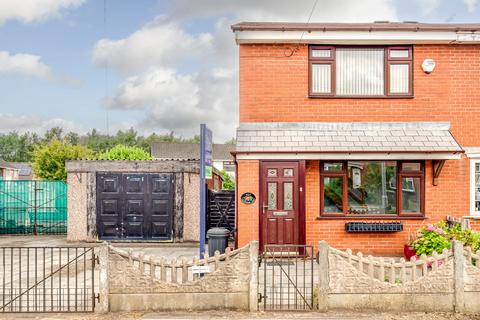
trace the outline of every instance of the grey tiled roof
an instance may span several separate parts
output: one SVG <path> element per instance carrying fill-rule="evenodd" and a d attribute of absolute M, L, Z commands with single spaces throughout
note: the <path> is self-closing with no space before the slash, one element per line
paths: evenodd
<path fill-rule="evenodd" d="M 193 143 L 183 143 L 161 142 L 156 142 L 151 145 L 151 152 L 152 156 L 156 159 L 180 159 L 199 160 L 200 156 L 200 145 Z M 231 152 L 235 150 L 235 145 L 229 144 L 213 144 L 213 160 L 224 160 L 229 161 L 233 159 Z"/>
<path fill-rule="evenodd" d="M 287 123 L 273 122 L 271 123 L 241 123 L 237 131 L 237 152 L 254 151 L 282 151 L 355 152 L 386 152 L 390 151 L 409 152 L 458 152 L 463 151 L 450 132 L 450 124 L 446 122 L 326 122 Z"/>

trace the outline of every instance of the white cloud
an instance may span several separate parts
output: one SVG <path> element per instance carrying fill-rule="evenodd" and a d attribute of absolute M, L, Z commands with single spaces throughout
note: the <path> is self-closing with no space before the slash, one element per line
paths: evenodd
<path fill-rule="evenodd" d="M 64 10 L 73 9 L 83 4 L 86 0 L 0 0 L 0 25 L 9 20 L 17 20 L 26 23 L 31 23 L 31 22 L 44 20 L 51 17 L 59 16 Z"/>
<path fill-rule="evenodd" d="M 39 134 L 43 134 L 49 129 L 55 127 L 59 127 L 63 128 L 65 132 L 73 131 L 74 132 L 84 133 L 87 131 L 83 127 L 72 121 L 59 118 L 55 118 L 47 119 L 39 115 L 22 115 L 4 114 L 0 113 L 0 119 L 2 119 L 2 125 L 0 128 L 0 133 L 6 133 L 14 131 L 21 133 L 28 132 L 33 132 Z"/>
<path fill-rule="evenodd" d="M 221 142 L 233 137 L 238 121 L 238 51 L 230 25 L 239 21 L 306 21 L 314 2 L 313 0 L 297 0 L 294 4 L 289 0 L 244 0 L 240 1 L 220 0 L 205 0 L 201 1 L 175 0 L 171 15 L 158 18 L 123 39 L 103 39 L 96 44 L 92 52 L 92 61 L 99 66 L 107 65 L 117 72 L 130 74 L 121 84 L 109 103 L 110 108 L 125 110 L 137 110 L 145 113 L 144 121 L 138 125 L 139 131 L 150 130 L 160 131 L 171 130 L 185 136 L 197 134 L 200 123 L 204 122 L 214 129 L 215 140 Z M 350 22 L 381 20 L 397 21 L 395 8 L 391 0 L 319 0 L 311 22 L 333 21 Z M 216 18 L 215 29 L 209 33 L 193 34 L 185 30 L 184 26 L 202 17 Z M 177 70 L 191 70 L 188 74 Z"/>
<path fill-rule="evenodd" d="M 464 0 L 464 2 L 467 7 L 468 12 L 473 13 L 476 9 L 478 2 L 478 0 Z"/>
<path fill-rule="evenodd" d="M 154 21 L 146 25 L 126 38 L 118 40 L 103 39 L 97 42 L 92 53 L 92 60 L 96 65 L 103 66 L 107 63 L 109 67 L 113 67 L 117 70 L 124 72 L 128 72 L 149 67 L 153 65 L 162 65 L 167 66 L 174 65 L 186 58 L 199 57 L 202 53 L 210 49 L 213 39 L 211 34 L 206 33 L 195 36 L 187 33 L 174 23 L 165 23 L 162 18 L 158 18 Z"/>
<path fill-rule="evenodd" d="M 19 53 L 13 55 L 6 51 L 0 51 L 0 73 L 17 73 L 31 76 L 43 79 L 52 79 L 52 73 L 49 67 L 45 64 L 40 61 L 40 57 L 35 55 Z"/>

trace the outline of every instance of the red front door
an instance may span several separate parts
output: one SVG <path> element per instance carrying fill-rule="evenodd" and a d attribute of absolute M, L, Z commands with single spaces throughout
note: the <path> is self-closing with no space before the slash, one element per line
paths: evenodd
<path fill-rule="evenodd" d="M 300 171 L 301 167 L 299 162 L 285 162 L 263 161 L 261 172 L 262 177 L 261 182 L 262 193 L 261 206 L 261 244 L 263 250 L 263 245 L 274 244 L 304 244 L 301 234 L 301 223 L 303 222 L 301 218 L 300 183 Z"/>

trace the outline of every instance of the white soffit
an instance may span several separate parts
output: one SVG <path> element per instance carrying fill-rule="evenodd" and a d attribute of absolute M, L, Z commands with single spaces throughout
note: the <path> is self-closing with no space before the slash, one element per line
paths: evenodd
<path fill-rule="evenodd" d="M 434 43 L 480 43 L 480 32 L 431 31 L 312 31 L 308 32 L 298 31 L 280 31 L 258 30 L 248 30 L 244 31 L 235 31 L 236 40 L 238 44 L 259 43 L 299 43 L 299 39 L 302 39 L 301 43 L 318 44 L 411 44 Z"/>
<path fill-rule="evenodd" d="M 474 159 L 480 158 L 480 147 L 464 147 L 465 154 L 466 154 L 468 158 L 476 158 Z"/>
<path fill-rule="evenodd" d="M 236 160 L 454 160 L 461 159 L 461 153 L 451 153 L 447 152 L 443 153 L 369 153 L 258 153 L 252 152 L 250 153 L 240 153 L 236 155 Z"/>

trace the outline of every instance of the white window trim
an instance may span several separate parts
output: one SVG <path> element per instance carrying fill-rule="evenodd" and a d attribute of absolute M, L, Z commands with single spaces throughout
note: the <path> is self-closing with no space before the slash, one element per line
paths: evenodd
<path fill-rule="evenodd" d="M 470 160 L 470 216 L 479 217 L 480 219 L 480 211 L 476 211 L 475 208 L 475 165 L 479 163 L 480 163 L 480 158 L 475 158 Z"/>

